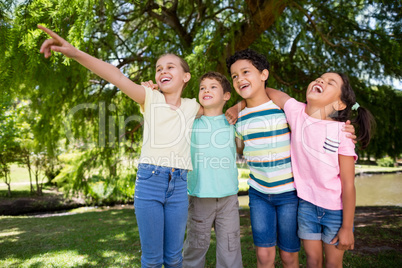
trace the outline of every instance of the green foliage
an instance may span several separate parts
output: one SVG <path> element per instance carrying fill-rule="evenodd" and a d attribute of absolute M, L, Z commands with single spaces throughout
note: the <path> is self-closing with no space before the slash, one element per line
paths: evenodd
<path fill-rule="evenodd" d="M 216 70 L 226 74 L 225 59 L 235 51 L 248 45 L 267 56 L 271 64 L 269 85 L 283 90 L 303 101 L 307 84 L 325 71 L 334 70 L 346 73 L 351 77 L 359 103 L 373 111 L 379 126 L 372 143 L 363 154 L 379 158 L 385 155 L 393 157 L 401 154 L 401 94 L 386 84 L 388 79 L 402 79 L 402 43 L 400 1 L 335 1 L 220 1 L 208 0 L 191 2 L 185 1 L 66 0 L 54 1 L 49 0 L 17 1 L 6 0 L 0 3 L 0 83 L 6 94 L 25 102 L 17 120 L 23 128 L 20 139 L 25 156 L 40 153 L 46 155 L 44 168 L 49 181 L 54 180 L 70 194 L 81 193 L 92 198 L 94 202 L 111 198 L 116 195 L 126 196 L 133 191 L 124 190 L 134 174 L 125 163 L 139 155 L 142 134 L 139 106 L 113 86 L 92 74 L 76 62 L 57 53 L 47 60 L 39 52 L 40 44 L 48 37 L 36 28 L 37 24 L 48 26 L 78 48 L 117 67 L 128 77 L 137 83 L 152 79 L 157 58 L 168 51 L 183 56 L 189 63 L 193 78 L 183 93 L 184 98 L 198 96 L 198 77 L 206 71 Z M 82 156 L 72 164 L 59 163 L 58 157 L 62 151 L 78 151 Z M 239 96 L 234 92 L 226 107 L 239 101 Z M 57 176 L 60 168 L 63 175 Z"/>
<path fill-rule="evenodd" d="M 248 179 L 249 177 L 250 171 L 247 169 L 239 169 L 239 178 Z"/>
<path fill-rule="evenodd" d="M 62 168 L 60 172 L 51 182 L 55 184 L 68 195 L 73 196 L 82 193 L 89 203 L 101 204 L 106 203 L 122 202 L 132 200 L 134 192 L 135 172 L 135 168 L 132 163 L 126 160 L 122 163 L 118 162 L 111 164 L 107 163 L 108 161 L 102 158 L 102 153 L 98 151 L 98 148 L 94 148 L 85 152 L 64 154 L 60 155 L 59 160 L 61 162 Z M 104 165 L 118 170 L 118 172 L 106 172 Z"/>
<path fill-rule="evenodd" d="M 393 167 L 394 165 L 394 160 L 390 157 L 383 157 L 385 158 L 378 159 L 377 162 L 378 165 L 384 167 Z"/>
<path fill-rule="evenodd" d="M 17 129 L 17 115 L 16 110 L 13 104 L 12 95 L 6 92 L 0 97 L 0 177 L 8 187 L 8 195 L 11 196 L 11 186 L 10 165 L 17 160 L 17 156 L 20 150 L 20 147 L 17 141 L 19 132 Z"/>

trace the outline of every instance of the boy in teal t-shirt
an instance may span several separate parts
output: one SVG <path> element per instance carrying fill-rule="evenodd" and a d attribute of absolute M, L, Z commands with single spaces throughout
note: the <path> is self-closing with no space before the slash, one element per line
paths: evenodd
<path fill-rule="evenodd" d="M 208 72 L 202 76 L 200 80 L 199 101 L 204 108 L 204 115 L 193 123 L 191 142 L 191 155 L 193 170 L 188 173 L 188 183 L 189 205 L 187 228 L 187 236 L 184 244 L 183 259 L 183 267 L 205 267 L 205 256 L 209 248 L 211 229 L 213 225 L 216 235 L 216 262 L 218 267 L 242 267 L 242 260 L 240 242 L 240 235 L 239 208 L 237 195 L 238 189 L 238 175 L 236 163 L 235 127 L 228 123 L 222 111 L 224 105 L 231 95 L 231 85 L 224 75 L 214 72 Z"/>

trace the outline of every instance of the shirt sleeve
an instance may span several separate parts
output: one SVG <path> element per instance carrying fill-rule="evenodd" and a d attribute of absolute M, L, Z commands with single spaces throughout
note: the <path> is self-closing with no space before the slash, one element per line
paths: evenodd
<path fill-rule="evenodd" d="M 347 137 L 346 138 L 347 133 L 342 131 L 340 136 L 341 140 L 338 152 L 338 154 L 348 156 L 353 156 L 355 161 L 357 161 L 358 157 L 355 151 L 355 144 L 354 144 L 352 139 Z"/>
<path fill-rule="evenodd" d="M 183 98 L 181 99 L 183 107 L 183 112 L 187 113 L 192 116 L 189 117 L 191 117 L 196 116 L 200 108 L 200 104 L 197 102 L 195 98 L 189 99 L 187 98 Z"/>
<path fill-rule="evenodd" d="M 298 115 L 302 112 L 304 112 L 304 111 L 306 104 L 299 102 L 293 98 L 291 98 L 287 100 L 284 106 L 284 110 L 289 126 L 290 124 L 291 129 L 295 124 L 298 119 Z"/>
<path fill-rule="evenodd" d="M 152 101 L 153 91 L 151 88 L 144 86 L 143 86 L 145 90 L 145 99 L 144 104 L 140 105 L 140 111 L 143 115 L 147 109 Z"/>

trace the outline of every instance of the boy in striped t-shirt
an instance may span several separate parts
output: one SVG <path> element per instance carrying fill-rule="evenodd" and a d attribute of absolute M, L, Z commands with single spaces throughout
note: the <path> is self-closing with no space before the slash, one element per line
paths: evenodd
<path fill-rule="evenodd" d="M 290 147 L 290 132 L 284 112 L 268 98 L 265 89 L 269 73 L 269 64 L 265 57 L 249 49 L 237 52 L 227 59 L 227 66 L 233 80 L 233 86 L 238 94 L 246 100 L 246 107 L 240 111 L 238 120 L 235 126 L 239 143 L 238 153 L 243 154 L 250 169 L 249 185 L 250 215 L 254 243 L 256 247 L 257 261 L 257 267 L 273 267 L 276 253 L 275 246 L 278 245 L 284 267 L 299 267 L 298 252 L 300 248 L 300 241 L 297 235 L 297 217 L 298 199 L 295 189 L 291 166 Z M 240 106 L 230 108 L 240 110 Z"/>

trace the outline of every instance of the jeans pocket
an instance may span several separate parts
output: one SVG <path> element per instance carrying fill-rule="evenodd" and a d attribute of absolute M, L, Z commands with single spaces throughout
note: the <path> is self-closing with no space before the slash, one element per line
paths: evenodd
<path fill-rule="evenodd" d="M 237 250 L 240 246 L 240 231 L 236 231 L 238 232 L 230 233 L 228 235 L 228 247 L 229 251 L 233 251 Z"/>
<path fill-rule="evenodd" d="M 187 170 L 183 170 L 180 175 L 180 177 L 183 181 L 187 181 L 187 177 L 188 171 Z"/>
<path fill-rule="evenodd" d="M 298 203 L 301 204 L 305 204 L 308 202 L 304 200 L 303 199 L 299 198 Z"/>
<path fill-rule="evenodd" d="M 150 178 L 154 175 L 155 172 L 153 170 L 149 169 L 144 169 L 140 168 L 139 170 L 138 168 L 137 175 L 137 180 L 146 180 Z"/>

